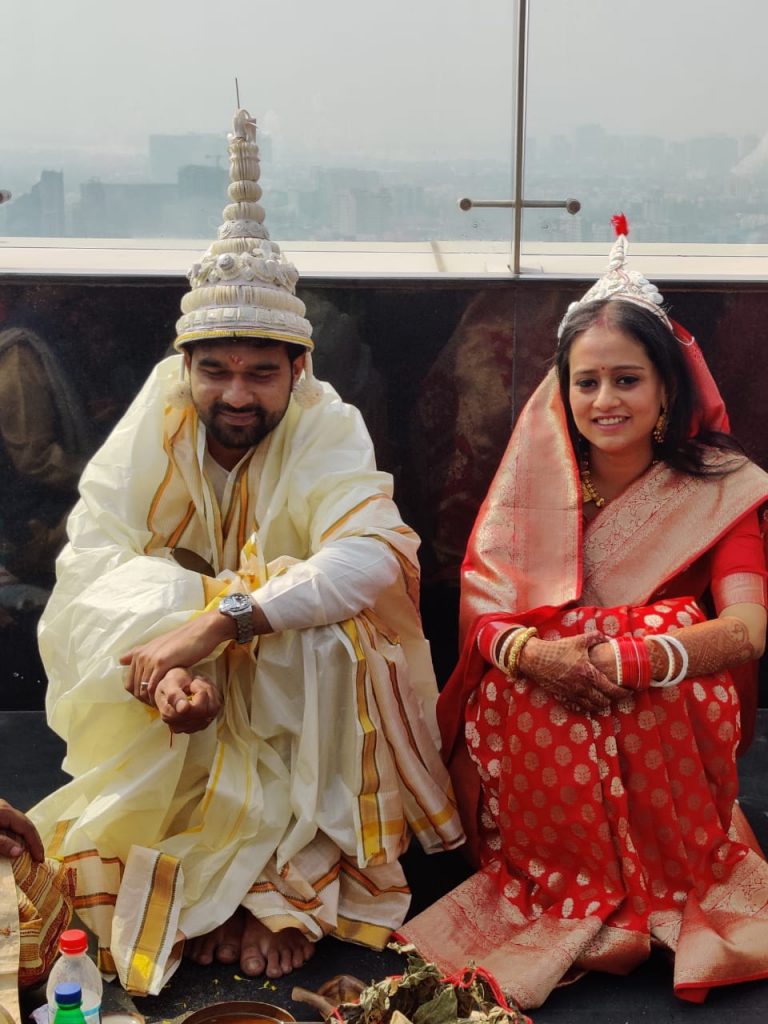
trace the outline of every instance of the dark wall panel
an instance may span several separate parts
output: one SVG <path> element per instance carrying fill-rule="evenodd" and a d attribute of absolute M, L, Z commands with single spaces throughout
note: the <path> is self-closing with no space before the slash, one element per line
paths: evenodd
<path fill-rule="evenodd" d="M 505 446 L 514 419 L 551 360 L 557 324 L 569 302 L 583 294 L 585 285 L 574 281 L 533 280 L 484 283 L 420 282 L 341 283 L 331 286 L 305 285 L 300 292 L 316 330 L 316 374 L 331 381 L 344 398 L 360 407 L 374 439 L 381 465 L 395 474 L 396 495 L 405 517 L 422 535 L 423 613 L 441 681 L 451 669 L 455 653 L 458 568 L 472 521 Z M 0 708 L 41 708 L 46 684 L 36 651 L 35 626 L 53 580 L 55 554 L 63 542 L 65 516 L 75 499 L 77 479 L 84 462 L 121 415 L 155 361 L 168 352 L 184 288 L 177 282 L 20 279 L 0 279 Z M 662 287 L 673 316 L 697 336 L 729 405 L 734 431 L 757 462 L 768 469 L 768 369 L 763 324 L 768 322 L 768 285 L 667 283 Z"/>

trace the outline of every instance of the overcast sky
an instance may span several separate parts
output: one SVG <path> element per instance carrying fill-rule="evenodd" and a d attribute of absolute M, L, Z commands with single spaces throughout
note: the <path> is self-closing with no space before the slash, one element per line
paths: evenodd
<path fill-rule="evenodd" d="M 334 152 L 360 150 L 401 159 L 506 155 L 511 136 L 514 0 L 237 0 L 0 0 L 0 83 L 3 155 L 18 149 L 52 150 L 66 146 L 144 150 L 148 133 L 227 131 L 234 106 L 234 75 L 239 77 L 241 102 L 290 149 L 307 144 L 325 159 Z M 539 136 L 568 131 L 577 124 L 600 122 L 612 133 L 651 134 L 680 138 L 715 133 L 764 135 L 768 129 L 768 1 L 757 0 L 530 0 L 529 134 Z"/>

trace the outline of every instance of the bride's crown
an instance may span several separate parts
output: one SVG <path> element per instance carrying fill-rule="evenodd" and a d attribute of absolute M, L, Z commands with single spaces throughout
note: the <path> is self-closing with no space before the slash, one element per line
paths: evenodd
<path fill-rule="evenodd" d="M 622 214 L 616 214 L 611 221 L 617 236 L 610 253 L 607 271 L 585 294 L 581 299 L 570 304 L 558 328 L 558 337 L 561 337 L 564 330 L 573 314 L 585 304 L 601 300 L 622 300 L 636 304 L 654 313 L 672 330 L 672 325 L 663 307 L 663 298 L 657 287 L 645 278 L 640 272 L 626 269 L 629 229 L 626 217 Z"/>

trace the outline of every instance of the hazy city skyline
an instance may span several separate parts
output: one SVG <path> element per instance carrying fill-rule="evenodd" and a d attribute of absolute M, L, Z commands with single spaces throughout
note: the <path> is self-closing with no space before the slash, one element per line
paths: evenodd
<path fill-rule="evenodd" d="M 582 210 L 576 218 L 557 210 L 526 210 L 523 223 L 524 238 L 555 241 L 600 241 L 610 236 L 610 216 L 619 208 L 628 212 L 636 240 L 661 242 L 768 243 L 768 165 L 760 156 L 763 146 L 755 135 L 736 137 L 721 134 L 669 141 L 657 136 L 611 135 L 599 124 L 583 124 L 567 135 L 527 140 L 526 198 L 578 197 Z M 501 240 L 510 237 L 510 211 L 474 209 L 467 215 L 457 209 L 458 195 L 497 197 L 510 193 L 510 161 L 375 161 L 360 155 L 356 164 L 293 161 L 278 157 L 280 138 L 262 137 L 263 177 L 268 228 L 275 239 L 333 241 L 412 241 L 436 239 Z M 56 170 L 35 168 L 34 183 L 25 184 L 0 211 L 0 235 L 209 239 L 220 222 L 227 181 L 223 135 L 185 133 L 149 136 L 140 166 L 114 170 L 112 156 L 87 153 L 82 166 L 75 162 Z"/>

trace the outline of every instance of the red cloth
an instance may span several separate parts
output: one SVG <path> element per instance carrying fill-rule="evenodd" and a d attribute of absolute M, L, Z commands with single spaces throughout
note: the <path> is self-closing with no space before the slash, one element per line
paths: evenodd
<path fill-rule="evenodd" d="M 757 512 L 752 510 L 736 522 L 724 536 L 672 579 L 668 581 L 655 592 L 654 598 L 687 594 L 704 595 L 712 585 L 720 582 L 729 576 L 744 573 L 758 574 L 764 579 L 768 579 L 763 538 L 761 534 Z M 712 600 L 712 613 L 720 612 Z"/>
<path fill-rule="evenodd" d="M 749 573 L 767 578 L 765 550 L 757 513 L 752 511 L 736 523 L 727 534 L 686 569 L 658 590 L 653 599 L 658 599 L 691 594 L 707 599 L 712 615 L 721 610 L 708 592 L 710 587 L 738 574 Z M 752 743 L 756 724 L 758 701 L 758 663 L 753 661 L 732 668 L 730 673 L 740 700 L 742 733 L 737 755 L 743 756 Z"/>
<path fill-rule="evenodd" d="M 477 851 L 476 814 L 480 799 L 480 778 L 470 765 L 464 737 L 464 713 L 467 704 L 489 667 L 478 648 L 477 637 L 485 625 L 491 625 L 501 631 L 515 624 L 540 627 L 557 612 L 553 607 L 545 606 L 524 614 L 492 612 L 478 618 L 465 642 L 460 660 L 438 699 L 437 714 L 441 734 L 443 755 L 449 766 L 468 841 L 468 852 L 474 864 L 479 862 Z M 726 535 L 685 570 L 658 590 L 653 601 L 691 595 L 697 600 L 706 598 L 710 579 L 722 580 L 732 574 L 748 572 L 768 578 L 765 554 L 756 512 L 752 511 L 737 522 Z M 754 734 L 757 706 L 757 663 L 751 662 L 730 671 L 741 703 L 741 732 L 740 755 L 748 748 Z"/>
<path fill-rule="evenodd" d="M 694 437 L 703 429 L 725 433 L 730 433 L 730 424 L 726 408 L 717 386 L 707 366 L 702 353 L 693 336 L 683 327 L 675 321 L 670 319 L 674 335 L 681 344 L 686 361 L 698 397 L 697 408 L 691 423 L 690 436 Z"/>
<path fill-rule="evenodd" d="M 441 702 L 441 720 L 451 767 L 471 846 L 482 870 L 401 930 L 420 952 L 446 969 L 472 959 L 496 974 L 506 991 L 525 1007 L 538 1006 L 556 983 L 588 968 L 625 974 L 647 958 L 653 941 L 675 952 L 675 992 L 683 999 L 701 1002 L 709 987 L 768 976 L 768 866 L 748 839 L 729 834 L 738 782 L 734 755 L 739 738 L 739 703 L 727 673 L 686 681 L 678 686 L 632 693 L 601 715 L 573 714 L 525 679 L 512 681 L 467 648 L 462 666 L 466 677 L 479 670 L 480 682 L 471 693 L 454 676 L 452 696 Z M 692 598 L 678 597 L 644 607 L 539 609 L 522 620 L 550 639 L 598 629 L 608 635 L 662 633 L 706 618 Z M 446 715 L 461 703 L 465 695 L 457 733 Z"/>

